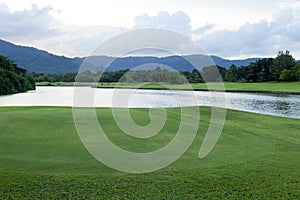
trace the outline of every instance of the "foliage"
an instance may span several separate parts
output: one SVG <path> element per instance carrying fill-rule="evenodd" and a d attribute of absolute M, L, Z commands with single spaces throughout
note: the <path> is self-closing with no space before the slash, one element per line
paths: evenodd
<path fill-rule="evenodd" d="M 171 71 L 158 67 L 154 70 L 142 70 L 130 71 L 129 69 L 112 72 L 101 72 L 93 73 L 90 71 L 86 71 L 76 74 L 77 73 L 55 74 L 31 73 L 31 74 L 37 82 L 47 82 L 51 83 L 58 82 L 97 82 L 108 83 L 119 82 L 123 83 L 148 82 L 158 83 L 162 82 L 174 84 L 181 84 L 189 82 L 194 83 L 203 83 L 204 81 L 202 77 L 200 72 L 196 69 L 191 72 L 187 71 L 179 72 Z M 203 68 L 203 73 L 207 79 L 206 81 L 217 81 L 217 78 L 225 79 L 226 68 L 211 66 Z M 221 76 L 215 73 L 217 68 L 221 72 Z"/>
<path fill-rule="evenodd" d="M 179 84 L 187 82 L 183 76 L 183 75 L 177 72 L 171 71 L 166 70 L 168 69 L 162 69 L 158 67 L 154 70 L 150 70 L 146 71 L 146 70 L 133 71 L 129 71 L 129 72 L 124 74 L 124 75 L 120 80 L 120 82 L 132 83 L 137 82 L 152 82 L 156 83 L 165 82 L 173 84 Z"/>
<path fill-rule="evenodd" d="M 205 82 L 216 82 L 225 81 L 226 72 L 227 72 L 226 68 L 218 66 L 207 66 L 209 67 L 204 67 L 202 70 L 202 77 L 205 78 Z"/>
<path fill-rule="evenodd" d="M 279 80 L 281 72 L 284 70 L 290 70 L 294 67 L 296 63 L 295 60 L 292 56 L 288 50 L 285 51 L 287 52 L 279 51 L 279 52 L 276 58 L 274 59 L 272 68 L 271 69 L 272 76 L 272 80 Z"/>
<path fill-rule="evenodd" d="M 300 81 L 300 64 L 297 64 L 289 70 L 287 69 L 282 70 L 280 74 L 279 80 L 284 81 Z"/>
<path fill-rule="evenodd" d="M 0 95 L 6 94 L 10 94 L 14 93 L 23 92 L 30 90 L 34 90 L 35 88 L 35 82 L 33 78 L 26 73 L 26 70 L 17 67 L 17 65 L 12 61 L 5 57 L 0 55 Z"/>
<path fill-rule="evenodd" d="M 244 66 L 237 68 L 233 64 L 230 68 L 226 73 L 226 81 L 241 82 L 247 81 L 248 82 L 256 82 L 279 81 L 300 81 L 299 74 L 299 64 L 296 64 L 295 59 L 291 56 L 289 51 L 284 52 L 280 51 L 276 58 L 266 58 L 258 60 L 254 62 L 251 62 L 248 66 Z"/>

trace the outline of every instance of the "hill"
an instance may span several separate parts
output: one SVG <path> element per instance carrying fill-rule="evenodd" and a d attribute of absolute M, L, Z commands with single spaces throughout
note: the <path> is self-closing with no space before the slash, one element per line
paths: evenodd
<path fill-rule="evenodd" d="M 15 61 L 19 67 L 23 68 L 31 72 L 52 73 L 50 74 L 56 73 L 77 72 L 82 62 L 86 58 L 69 58 L 64 56 L 60 56 L 49 53 L 47 51 L 41 50 L 31 47 L 20 46 L 0 39 L 0 54 L 9 58 Z M 194 67 L 184 59 L 194 60 L 207 57 L 204 55 L 188 55 L 186 56 L 178 56 L 156 57 L 147 56 L 139 57 L 127 57 L 117 58 L 106 56 L 98 56 L 90 57 L 89 60 L 93 63 L 97 62 L 97 66 L 91 65 L 91 71 L 98 71 L 102 68 L 103 69 L 105 64 L 109 61 L 113 61 L 107 71 L 116 71 L 126 69 L 132 69 L 139 66 L 139 69 L 152 68 L 159 66 L 162 68 L 169 66 L 179 71 L 191 71 Z M 230 60 L 215 56 L 210 56 L 217 65 L 228 68 L 233 64 L 237 66 L 243 66 L 247 65 L 251 62 L 258 60 L 258 58 L 252 58 L 241 60 Z M 205 62 L 196 67 L 202 67 L 207 64 Z"/>
<path fill-rule="evenodd" d="M 18 66 L 27 70 L 30 72 L 56 73 L 71 72 L 76 72 L 82 61 L 83 60 L 77 59 L 71 59 L 63 56 L 59 56 L 51 54 L 45 51 L 30 47 L 20 46 L 1 40 L 0 41 L 0 55 L 6 56 L 15 61 Z"/>

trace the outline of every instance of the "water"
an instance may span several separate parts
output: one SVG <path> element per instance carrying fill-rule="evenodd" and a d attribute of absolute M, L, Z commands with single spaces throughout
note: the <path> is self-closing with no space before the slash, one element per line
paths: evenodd
<path fill-rule="evenodd" d="M 96 89 L 85 87 L 78 88 L 87 94 L 78 93 L 77 88 L 75 90 L 77 95 L 74 97 L 74 87 L 37 87 L 36 91 L 32 91 L 25 93 L 16 94 L 12 95 L 0 96 L 0 106 L 73 106 L 73 99 L 75 104 L 76 105 L 83 106 L 108 107 L 145 107 L 143 108 L 160 107 L 199 106 L 212 106 L 223 107 L 232 109 L 257 113 L 296 118 L 300 118 L 300 95 L 287 95 L 240 93 L 208 92 L 198 91 L 179 91 L 157 90 L 144 90 L 140 89 L 136 90 L 132 89 Z M 85 99 L 89 99 L 89 103 L 83 102 L 80 101 L 83 105 L 77 104 L 81 98 L 85 101 Z"/>

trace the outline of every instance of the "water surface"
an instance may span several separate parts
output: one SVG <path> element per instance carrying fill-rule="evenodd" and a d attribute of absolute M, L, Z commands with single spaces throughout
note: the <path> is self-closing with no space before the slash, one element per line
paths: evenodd
<path fill-rule="evenodd" d="M 121 89 L 97 89 L 84 87 L 84 89 L 94 93 L 93 106 L 98 107 L 133 107 L 137 108 L 168 107 L 191 106 L 215 106 L 228 108 L 232 109 L 257 113 L 296 118 L 300 118 L 300 95 L 259 94 L 253 93 L 237 93 L 194 91 L 171 91 L 167 90 Z M 0 106 L 73 106 L 74 92 L 74 87 L 37 87 L 35 91 L 11 95 L 0 96 Z M 125 96 L 129 94 L 129 99 Z"/>

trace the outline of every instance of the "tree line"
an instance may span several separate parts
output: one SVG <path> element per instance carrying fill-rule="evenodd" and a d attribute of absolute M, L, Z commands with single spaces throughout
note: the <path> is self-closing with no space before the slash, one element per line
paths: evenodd
<path fill-rule="evenodd" d="M 255 62 L 251 62 L 248 66 L 237 67 L 233 64 L 226 73 L 225 81 L 238 82 L 256 82 L 279 81 L 300 81 L 300 64 L 296 62 L 296 61 L 290 53 L 289 51 L 280 51 L 275 58 L 267 58 L 261 59 Z"/>
<path fill-rule="evenodd" d="M 256 82 L 279 81 L 300 81 L 300 64 L 297 64 L 295 60 L 292 56 L 289 51 L 280 51 L 275 58 L 264 58 L 251 63 L 247 66 L 238 67 L 232 64 L 229 69 L 219 66 L 210 66 L 202 68 L 201 73 L 196 69 L 189 71 L 183 71 L 179 72 L 171 71 L 157 67 L 155 70 L 148 70 L 130 71 L 129 69 L 112 72 L 101 72 L 93 73 L 89 71 L 85 71 L 80 73 L 51 74 L 33 73 L 31 74 L 37 82 L 82 82 L 125 82 L 129 83 L 134 82 L 167 82 L 173 84 L 181 84 L 186 82 L 197 83 L 221 81 L 236 82 Z M 220 73 L 215 73 L 217 69 Z"/>
<path fill-rule="evenodd" d="M 124 74 L 128 72 L 130 70 L 126 69 L 128 70 L 121 70 L 113 72 L 101 72 L 93 73 L 90 71 L 86 71 L 79 73 L 73 73 L 53 74 L 48 74 L 32 72 L 30 74 L 34 79 L 37 82 L 48 82 L 52 83 L 57 82 L 97 82 L 97 81 L 102 82 L 118 82 Z M 101 77 L 100 79 L 99 81 L 99 77 Z"/>
<path fill-rule="evenodd" d="M 10 94 L 28 91 L 29 90 L 34 90 L 35 88 L 35 82 L 33 78 L 29 75 L 28 74 L 25 69 L 19 68 L 17 66 L 13 61 L 4 56 L 0 55 L 0 95 Z"/>
<path fill-rule="evenodd" d="M 145 82 L 165 82 L 173 84 L 181 84 L 189 82 L 194 83 L 199 83 L 204 81 L 199 71 L 195 69 L 191 72 L 187 71 L 181 72 L 171 71 L 158 67 L 154 70 L 144 70 L 130 71 L 129 69 L 112 72 L 101 72 L 93 73 L 90 71 L 85 71 L 80 73 L 52 74 L 35 73 L 31 73 L 31 76 L 38 82 L 48 82 L 52 83 L 57 82 L 99 82 L 103 83 L 118 82 L 124 83 Z M 209 67 L 204 67 L 204 71 L 206 68 L 209 73 L 209 68 L 216 68 L 213 66 Z M 225 72 L 226 68 L 217 67 Z M 222 78 L 226 77 L 224 72 Z M 210 81 L 216 81 L 215 79 Z"/>

